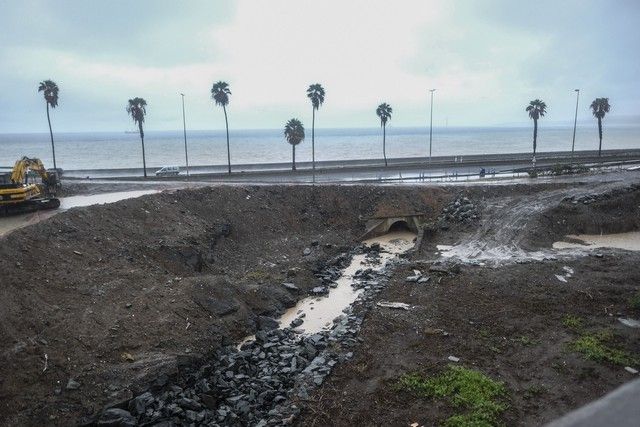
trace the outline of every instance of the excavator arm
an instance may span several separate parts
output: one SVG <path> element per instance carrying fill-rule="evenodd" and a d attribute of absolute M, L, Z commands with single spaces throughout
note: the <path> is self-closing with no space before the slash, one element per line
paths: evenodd
<path fill-rule="evenodd" d="M 49 174 L 40 159 L 25 157 L 21 159 L 17 160 L 13 168 L 11 175 L 11 181 L 16 184 L 23 184 L 26 178 L 27 172 L 30 170 L 37 173 L 43 180 L 43 182 L 49 182 L 50 178 Z"/>

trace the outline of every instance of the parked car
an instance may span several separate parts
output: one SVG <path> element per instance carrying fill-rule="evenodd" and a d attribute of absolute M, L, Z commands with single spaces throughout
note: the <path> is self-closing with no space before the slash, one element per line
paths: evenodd
<path fill-rule="evenodd" d="M 164 166 L 159 170 L 155 172 L 156 177 L 157 176 L 175 176 L 179 175 L 180 171 L 179 167 L 177 166 Z"/>

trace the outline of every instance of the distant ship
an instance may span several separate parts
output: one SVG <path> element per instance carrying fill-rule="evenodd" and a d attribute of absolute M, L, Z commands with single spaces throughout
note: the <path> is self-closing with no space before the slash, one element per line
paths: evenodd
<path fill-rule="evenodd" d="M 136 134 L 139 132 L 136 130 L 125 130 L 125 134 Z"/>

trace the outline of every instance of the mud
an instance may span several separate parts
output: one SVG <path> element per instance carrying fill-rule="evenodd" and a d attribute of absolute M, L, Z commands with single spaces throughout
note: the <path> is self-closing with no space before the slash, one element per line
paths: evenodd
<path fill-rule="evenodd" d="M 551 246 L 566 235 L 639 231 L 640 187 L 634 179 L 619 181 L 546 181 L 541 184 L 450 186 L 225 186 L 164 192 L 109 204 L 72 209 L 0 238 L 0 341 L 0 411 L 4 425 L 67 425 L 94 420 L 108 407 L 126 408 L 147 391 L 156 389 L 150 414 L 134 412 L 140 420 L 170 417 L 228 423 L 260 417 L 268 423 L 284 417 L 301 425 L 356 425 L 439 424 L 456 409 L 393 388 L 398 376 L 408 372 L 438 373 L 453 355 L 507 384 L 511 407 L 502 417 L 507 425 L 537 425 L 597 397 L 630 378 L 622 367 L 586 360 L 566 350 L 574 335 L 561 322 L 567 314 L 581 316 L 590 331 L 613 329 L 616 344 L 635 354 L 639 353 L 637 331 L 619 324 L 615 317 L 639 318 L 640 312 L 628 302 L 639 290 L 638 253 L 606 249 L 562 253 Z M 358 273 L 357 300 L 326 329 L 326 319 L 316 322 L 326 343 L 315 351 L 329 351 L 321 364 L 307 354 L 304 335 L 289 328 L 244 345 L 238 357 L 237 343 L 273 322 L 319 287 L 329 287 L 358 252 L 358 237 L 364 233 L 364 218 L 397 214 L 401 212 L 425 212 L 428 220 L 415 249 L 386 271 Z M 229 386 L 219 384 L 230 364 L 253 375 L 269 375 L 259 369 L 261 346 L 273 338 L 279 345 L 300 348 L 300 366 L 284 374 L 278 390 L 280 410 L 253 399 L 262 412 L 243 413 L 247 406 L 238 407 L 234 389 L 256 390 L 240 371 Z M 221 394 L 213 409 L 188 409 L 183 400 L 210 394 L 189 381 L 197 379 Z M 466 197 L 474 206 L 474 221 L 443 215 L 443 208 Z M 286 351 L 269 351 L 267 367 L 279 366 Z M 298 387 L 297 374 L 308 368 L 308 397 Z M 408 310 L 378 306 L 381 301 L 408 304 Z M 442 257 L 445 249 L 457 251 L 454 257 Z M 176 403 L 168 413 L 160 406 Z"/>
<path fill-rule="evenodd" d="M 133 397 L 161 375 L 175 375 L 180 360 L 204 360 L 221 346 L 235 342 L 255 331 L 259 316 L 278 316 L 323 282 L 314 275 L 323 269 L 327 261 L 355 245 L 365 226 L 360 216 L 383 215 L 400 211 L 424 211 L 435 217 L 450 194 L 446 190 L 436 189 L 361 187 L 237 187 L 206 188 L 153 194 L 109 204 L 72 209 L 0 238 L 0 269 L 3 273 L 0 291 L 0 341 L 2 345 L 0 369 L 0 411 L 4 424 L 69 425 L 98 412 L 102 407 Z M 283 284 L 292 281 L 300 291 L 290 292 Z"/>

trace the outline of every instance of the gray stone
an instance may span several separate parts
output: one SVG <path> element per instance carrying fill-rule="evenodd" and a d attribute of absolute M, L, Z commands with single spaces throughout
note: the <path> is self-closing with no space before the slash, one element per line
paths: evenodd
<path fill-rule="evenodd" d="M 258 329 L 265 330 L 272 330 L 277 329 L 279 325 L 278 321 L 270 317 L 266 316 L 258 316 L 257 321 L 257 323 Z"/>
<path fill-rule="evenodd" d="M 309 248 L 305 248 L 302 255 L 307 256 L 311 254 L 311 249 Z"/>
<path fill-rule="evenodd" d="M 68 390 L 75 390 L 79 389 L 81 385 L 76 381 L 74 379 L 70 378 L 67 383 L 66 388 Z"/>
<path fill-rule="evenodd" d="M 287 282 L 282 284 L 282 286 L 286 288 L 288 290 L 296 292 L 300 290 L 299 289 L 294 283 Z"/>
<path fill-rule="evenodd" d="M 138 425 L 137 421 L 128 411 L 118 408 L 111 408 L 104 411 L 98 420 L 96 425 L 102 427 L 132 427 Z"/>

